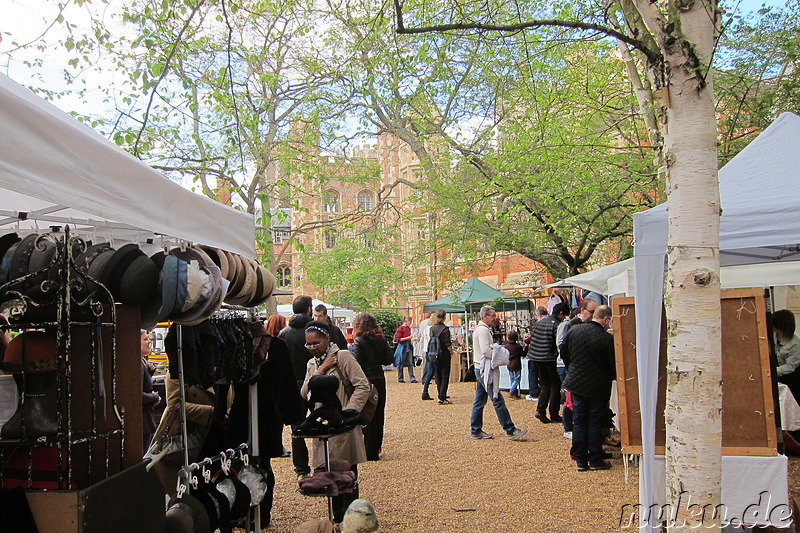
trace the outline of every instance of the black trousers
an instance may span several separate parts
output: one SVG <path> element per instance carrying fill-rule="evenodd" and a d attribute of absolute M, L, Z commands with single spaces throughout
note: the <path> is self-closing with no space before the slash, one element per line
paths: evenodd
<path fill-rule="evenodd" d="M 309 463 L 309 452 L 305 439 L 294 435 L 294 429 L 296 429 L 299 423 L 291 426 L 293 430 L 291 440 L 293 466 L 297 474 L 309 474 L 311 470 Z M 308 406 L 304 397 L 302 400 L 302 404 L 305 408 L 303 414 L 304 418 L 308 413 Z M 298 391 L 303 383 L 301 381 L 298 385 Z"/>
<path fill-rule="evenodd" d="M 375 412 L 371 421 L 362 428 L 364 437 L 367 460 L 374 461 L 379 460 L 379 452 L 382 447 L 385 419 L 386 393 L 386 383 L 385 379 L 375 381 L 371 381 L 378 391 L 379 397 Z"/>
<path fill-rule="evenodd" d="M 435 377 L 438 393 L 438 399 L 444 401 L 447 397 L 450 376 L 451 362 L 451 357 L 442 355 L 440 354 L 435 365 Z"/>
<path fill-rule="evenodd" d="M 536 366 L 537 372 L 541 386 L 537 408 L 537 413 L 541 416 L 545 416 L 548 409 L 551 420 L 559 418 L 560 397 L 561 381 L 557 372 L 557 365 L 555 361 L 549 362 L 542 362 L 536 361 Z"/>

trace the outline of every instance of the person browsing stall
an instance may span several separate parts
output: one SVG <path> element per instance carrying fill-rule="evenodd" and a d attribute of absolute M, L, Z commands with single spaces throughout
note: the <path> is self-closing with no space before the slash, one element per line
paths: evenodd
<path fill-rule="evenodd" d="M 371 461 L 379 460 L 382 454 L 382 448 L 384 431 L 386 396 L 386 382 L 383 367 L 392 363 L 392 352 L 374 315 L 367 313 L 361 313 L 355 319 L 353 327 L 354 341 L 350 347 L 350 351 L 361 366 L 370 383 L 374 385 L 378 391 L 379 395 L 378 403 L 371 422 L 363 427 L 367 457 Z"/>
<path fill-rule="evenodd" d="M 325 323 L 312 320 L 305 328 L 306 341 L 305 346 L 313 357 L 308 361 L 306 374 L 301 390 L 301 397 L 309 398 L 309 382 L 312 377 L 319 375 L 333 375 L 339 379 L 337 394 L 343 408 L 361 411 L 366 404 L 370 391 L 370 383 L 358 362 L 349 351 L 339 349 L 337 345 L 331 341 L 330 327 Z M 329 451 L 331 460 L 338 459 L 347 462 L 356 476 L 356 484 L 352 493 L 343 493 L 333 498 L 334 523 L 342 523 L 345 512 L 350 503 L 359 497 L 358 484 L 358 464 L 367 461 L 363 432 L 360 425 L 356 425 L 353 430 L 329 438 Z M 315 468 L 323 467 L 326 461 L 323 444 L 319 439 L 314 439 L 313 450 L 313 464 Z"/>
<path fill-rule="evenodd" d="M 141 363 L 142 385 L 143 389 L 142 394 L 142 420 L 143 442 L 143 451 L 147 451 L 157 427 L 157 422 L 155 419 L 154 408 L 160 404 L 161 398 L 159 394 L 153 391 L 153 381 L 152 377 L 156 369 L 156 365 L 146 359 L 151 354 L 151 341 L 149 333 L 145 330 L 141 330 Z"/>

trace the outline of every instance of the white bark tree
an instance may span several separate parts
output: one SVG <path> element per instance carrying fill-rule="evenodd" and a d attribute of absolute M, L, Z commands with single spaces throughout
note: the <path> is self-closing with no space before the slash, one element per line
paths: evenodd
<path fill-rule="evenodd" d="M 668 272 L 665 299 L 668 327 L 666 502 L 672 506 L 675 523 L 667 524 L 676 532 L 702 524 L 705 528 L 719 523 L 708 511 L 721 503 L 721 351 L 719 286 L 719 191 L 717 173 L 716 133 L 711 70 L 712 53 L 717 39 L 719 14 L 715 0 L 623 0 L 603 6 L 587 6 L 586 16 L 573 19 L 535 18 L 536 11 L 523 14 L 535 16 L 525 23 L 517 5 L 511 14 L 499 5 L 493 10 L 484 2 L 459 2 L 437 9 L 431 2 L 394 1 L 398 34 L 469 30 L 515 32 L 548 27 L 567 28 L 598 33 L 616 38 L 622 47 L 634 53 L 631 65 L 636 64 L 648 80 L 659 133 L 650 137 L 658 142 L 663 137 L 663 146 L 655 146 L 663 163 L 669 202 Z M 406 28 L 403 16 L 412 17 L 418 27 Z M 602 13 L 600 23 L 591 20 L 591 8 Z"/>

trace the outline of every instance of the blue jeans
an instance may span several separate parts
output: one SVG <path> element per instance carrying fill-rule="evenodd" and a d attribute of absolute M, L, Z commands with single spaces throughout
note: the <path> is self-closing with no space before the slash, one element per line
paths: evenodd
<path fill-rule="evenodd" d="M 488 400 L 489 396 L 484 386 L 479 368 L 475 367 L 476 383 L 476 390 L 472 409 L 470 422 L 472 434 L 477 434 L 482 430 L 483 414 L 484 407 Z M 515 427 L 504 401 L 502 394 L 498 394 L 497 398 L 493 398 L 492 402 L 499 422 L 508 435 L 516 428 Z"/>
<path fill-rule="evenodd" d="M 540 392 L 537 373 L 535 364 L 534 360 L 527 360 L 528 378 L 528 394 L 534 397 L 538 397 Z"/>
<path fill-rule="evenodd" d="M 423 388 L 422 395 L 428 394 L 428 392 L 430 383 L 433 379 L 435 374 L 435 363 L 428 361 L 426 356 L 426 360 L 422 378 Z"/>
<path fill-rule="evenodd" d="M 408 374 L 411 381 L 417 381 L 414 374 L 413 355 L 413 351 L 410 344 L 410 341 L 405 341 L 399 345 L 403 346 L 403 354 L 401 364 L 398 368 L 398 381 L 404 381 L 404 368 L 408 367 Z"/>
<path fill-rule="evenodd" d="M 521 377 L 521 370 L 513 371 L 509 370 L 510 384 L 510 393 L 518 394 Z"/>
<path fill-rule="evenodd" d="M 603 457 L 603 427 L 608 408 L 608 399 L 598 399 L 580 395 L 572 392 L 573 414 L 573 425 L 571 454 L 579 464 L 584 464 L 590 461 L 601 461 Z"/>

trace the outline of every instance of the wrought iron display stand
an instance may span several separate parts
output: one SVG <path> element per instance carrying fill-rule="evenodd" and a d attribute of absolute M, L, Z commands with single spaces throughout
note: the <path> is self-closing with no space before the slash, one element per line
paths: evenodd
<path fill-rule="evenodd" d="M 121 469 L 124 452 L 124 421 L 117 404 L 116 371 L 116 317 L 113 296 L 104 286 L 76 267 L 75 258 L 87 248 L 88 244 L 79 237 L 71 236 L 68 225 L 63 232 L 54 232 L 40 235 L 33 243 L 33 247 L 43 252 L 46 246 L 55 246 L 55 252 L 50 263 L 40 270 L 12 280 L 0 286 L 0 311 L 6 315 L 13 330 L 22 331 L 33 329 L 55 330 L 57 347 L 56 376 L 57 432 L 45 435 L 28 434 L 25 421 L 26 385 L 31 379 L 25 368 L 27 346 L 23 341 L 22 358 L 22 370 L 17 379 L 21 384 L 19 397 L 22 434 L 11 438 L 0 438 L 0 460 L 5 460 L 6 449 L 28 448 L 27 487 L 33 487 L 32 458 L 34 448 L 48 446 L 57 448 L 59 456 L 67 454 L 64 466 L 59 460 L 55 473 L 57 488 L 68 489 L 74 485 L 72 450 L 75 445 L 85 443 L 87 449 L 88 479 L 107 479 L 111 472 L 111 439 L 118 438 L 120 451 L 118 464 Z M 73 404 L 73 328 L 84 328 L 89 330 L 90 413 L 88 427 L 75 427 Z M 104 418 L 106 406 L 105 373 L 103 359 L 103 331 L 109 332 L 111 338 L 110 349 L 110 404 L 116 427 L 109 429 L 99 427 L 97 397 L 102 398 Z M 92 443 L 99 440 L 104 442 L 104 472 L 92 472 Z"/>

